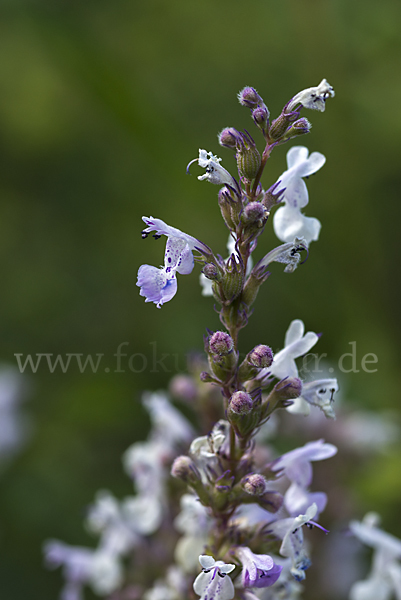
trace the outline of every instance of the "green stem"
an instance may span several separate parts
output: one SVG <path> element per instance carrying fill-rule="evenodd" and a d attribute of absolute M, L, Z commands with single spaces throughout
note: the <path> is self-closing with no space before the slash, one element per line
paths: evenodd
<path fill-rule="evenodd" d="M 252 192 L 252 196 L 255 197 L 256 195 L 256 191 L 258 186 L 265 167 L 267 161 L 273 148 L 273 144 L 270 145 L 269 141 L 268 141 L 262 155 L 261 164 L 260 166 L 253 185 Z"/>

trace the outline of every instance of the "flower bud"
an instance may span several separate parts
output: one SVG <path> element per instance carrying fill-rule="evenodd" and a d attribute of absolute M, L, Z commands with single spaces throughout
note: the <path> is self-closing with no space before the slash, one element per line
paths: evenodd
<path fill-rule="evenodd" d="M 253 496 L 258 496 L 262 495 L 265 491 L 266 487 L 266 480 L 262 475 L 253 473 L 244 477 L 241 481 L 242 488 L 249 494 Z"/>
<path fill-rule="evenodd" d="M 230 410 L 234 413 L 238 415 L 245 415 L 249 414 L 252 410 L 253 406 L 253 401 L 251 397 L 248 393 L 241 391 L 236 391 L 232 396 L 230 400 Z"/>
<path fill-rule="evenodd" d="M 277 408 L 285 408 L 293 404 L 292 400 L 298 398 L 302 393 L 302 382 L 299 378 L 293 377 L 287 377 L 276 384 L 271 392 L 263 402 L 262 407 L 262 419 L 265 419 L 273 413 Z"/>
<path fill-rule="evenodd" d="M 214 379 L 208 372 L 204 371 L 200 373 L 200 381 L 208 383 L 216 381 Z"/>
<path fill-rule="evenodd" d="M 237 164 L 240 175 L 248 180 L 251 180 L 255 178 L 261 164 L 261 156 L 252 137 L 248 134 L 241 133 L 237 141 L 237 152 L 236 154 Z"/>
<path fill-rule="evenodd" d="M 176 458 L 173 463 L 171 470 L 171 475 L 176 478 L 181 480 L 188 484 L 192 485 L 197 484 L 201 481 L 201 477 L 199 472 L 195 464 L 190 457 L 183 455 Z"/>
<path fill-rule="evenodd" d="M 272 207 L 281 202 L 281 198 L 285 192 L 285 188 L 281 186 L 281 190 L 280 187 L 281 181 L 278 181 L 269 188 L 264 194 L 261 202 L 268 212 Z"/>
<path fill-rule="evenodd" d="M 229 334 L 221 331 L 216 331 L 211 337 L 209 341 L 209 353 L 224 356 L 228 354 L 233 350 L 234 346 L 234 342 Z"/>
<path fill-rule="evenodd" d="M 234 128 L 230 127 L 222 130 L 218 135 L 218 140 L 220 145 L 227 148 L 235 150 L 236 148 L 237 139 L 239 132 Z"/>
<path fill-rule="evenodd" d="M 248 381 L 256 377 L 261 369 L 268 367 L 273 363 L 273 354 L 270 348 L 264 345 L 258 345 L 250 353 L 249 352 L 241 364 L 238 371 L 238 379 L 242 382 Z"/>
<path fill-rule="evenodd" d="M 237 435 L 241 438 L 246 438 L 250 436 L 259 423 L 260 417 L 260 412 L 258 402 L 253 400 L 251 396 L 247 393 L 242 391 L 236 391 L 231 398 L 227 410 L 227 417 L 234 429 Z"/>
<path fill-rule="evenodd" d="M 243 292 L 241 298 L 242 302 L 248 307 L 252 305 L 256 298 L 258 292 L 261 285 L 266 281 L 270 274 L 271 273 L 264 268 L 258 268 L 258 265 L 255 265 L 245 284 Z"/>
<path fill-rule="evenodd" d="M 304 118 L 300 118 L 292 124 L 290 128 L 287 131 L 285 135 L 285 139 L 289 139 L 295 136 L 309 133 L 312 126 L 308 119 Z"/>
<path fill-rule="evenodd" d="M 276 513 L 280 509 L 283 504 L 284 498 L 279 492 L 270 491 L 262 494 L 262 495 L 255 497 L 257 498 L 257 502 L 263 509 L 268 511 L 272 513 Z"/>
<path fill-rule="evenodd" d="M 254 366 L 260 369 L 270 367 L 273 361 L 273 353 L 270 347 L 266 345 L 258 345 L 249 353 L 248 358 L 249 363 Z"/>
<path fill-rule="evenodd" d="M 270 115 L 268 110 L 266 106 L 264 104 L 263 106 L 259 106 L 255 109 L 254 109 L 252 113 L 252 117 L 254 121 L 257 126 L 264 130 L 266 129 L 269 123 L 269 117 Z"/>
<path fill-rule="evenodd" d="M 221 286 L 226 300 L 231 301 L 238 297 L 242 290 L 244 279 L 244 274 L 243 263 L 241 257 L 235 253 L 233 253 L 226 262 L 225 269 L 225 273 L 221 282 Z"/>
<path fill-rule="evenodd" d="M 299 116 L 299 112 L 295 111 L 288 113 L 282 113 L 273 121 L 269 131 L 269 135 L 272 139 L 276 141 L 283 137 L 288 128 Z"/>
<path fill-rule="evenodd" d="M 289 400 L 297 398 L 301 395 L 302 391 L 302 382 L 299 378 L 293 377 L 289 377 L 280 381 L 274 388 L 275 393 L 280 396 L 280 400 Z"/>
<path fill-rule="evenodd" d="M 254 88 L 250 87 L 245 87 L 240 91 L 238 95 L 238 99 L 241 105 L 254 109 L 259 105 L 263 105 L 264 104 L 262 99 Z"/>
<path fill-rule="evenodd" d="M 227 187 L 225 187 L 220 189 L 218 196 L 218 202 L 221 212 L 223 218 L 227 226 L 230 230 L 235 231 L 236 227 L 233 221 L 231 209 L 233 205 L 240 203 L 235 201 L 231 192 Z"/>
<path fill-rule="evenodd" d="M 216 265 L 212 263 L 206 263 L 202 271 L 206 278 L 211 280 L 218 281 L 221 277 L 220 272 Z"/>
<path fill-rule="evenodd" d="M 263 222 L 266 217 L 266 210 L 264 206 L 259 202 L 254 201 L 246 205 L 244 209 L 242 214 L 242 218 L 243 222 L 251 224 L 259 222 Z"/>

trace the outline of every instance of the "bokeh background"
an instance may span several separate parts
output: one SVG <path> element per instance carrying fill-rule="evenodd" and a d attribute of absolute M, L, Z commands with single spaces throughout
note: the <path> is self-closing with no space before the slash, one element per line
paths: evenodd
<path fill-rule="evenodd" d="M 317 351 L 326 353 L 333 368 L 355 340 L 359 372 L 341 375 L 342 396 L 349 407 L 394 412 L 399 409 L 400 372 L 399 249 L 401 210 L 399 199 L 401 118 L 400 37 L 401 5 L 393 0 L 272 0 L 137 1 L 133 0 L 1 0 L 0 43 L 0 250 L 1 256 L 0 357 L 4 365 L 16 367 L 15 354 L 65 353 L 104 354 L 99 371 L 80 373 L 75 361 L 64 374 L 58 367 L 52 374 L 43 362 L 34 374 L 28 367 L 24 375 L 24 413 L 29 421 L 29 434 L 19 454 L 2 469 L 0 480 L 0 596 L 5 600 L 56 599 L 61 583 L 60 573 L 48 573 L 42 566 L 42 541 L 53 536 L 72 544 L 94 544 L 81 525 L 85 510 L 99 488 L 112 489 L 117 496 L 131 492 L 131 484 L 121 469 L 121 454 L 133 441 L 147 436 L 148 419 L 139 401 L 142 390 L 164 388 L 176 370 L 185 370 L 185 352 L 201 349 L 204 329 L 219 327 L 211 298 L 201 298 L 197 274 L 179 278 L 177 298 L 159 310 L 139 297 L 135 282 L 140 263 L 161 264 L 165 242 L 141 239 L 142 215 L 154 215 L 202 240 L 224 255 L 227 235 L 216 201 L 217 187 L 185 175 L 185 166 L 203 147 L 223 157 L 225 167 L 235 172 L 234 157 L 218 146 L 216 135 L 225 125 L 253 130 L 248 110 L 237 104 L 236 93 L 246 84 L 259 90 L 274 117 L 293 94 L 326 78 L 337 90 L 324 114 L 307 112 L 314 129 L 300 142 L 327 155 L 327 165 L 308 182 L 310 202 L 306 213 L 324 223 L 319 243 L 313 243 L 309 261 L 290 276 L 278 266 L 259 295 L 254 316 L 241 336 L 243 352 L 261 341 L 279 349 L 290 320 L 301 317 L 309 330 L 324 332 Z M 374 458 L 346 476 L 360 517 L 369 508 L 382 512 L 384 526 L 400 536 L 401 450 L 396 444 L 388 454 Z M 285 169 L 286 146 L 275 150 L 263 178 L 266 187 Z M 360 369 L 360 361 L 367 352 L 378 355 L 377 372 L 369 374 Z M 268 226 L 256 252 L 259 257 L 278 243 Z M 117 374 L 114 355 L 121 343 L 126 355 Z M 153 366 L 153 356 L 167 355 L 164 368 Z"/>

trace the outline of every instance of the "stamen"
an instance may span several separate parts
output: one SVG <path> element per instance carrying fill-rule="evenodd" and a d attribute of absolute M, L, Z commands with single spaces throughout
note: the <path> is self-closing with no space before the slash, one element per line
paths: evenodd
<path fill-rule="evenodd" d="M 313 521 L 311 521 L 307 523 L 307 527 L 308 525 L 309 529 L 311 524 L 312 528 L 315 527 L 319 528 L 321 530 L 326 534 L 330 533 L 328 532 L 330 531 L 326 529 L 317 523 Z"/>
<path fill-rule="evenodd" d="M 186 168 L 186 173 L 190 175 L 191 175 L 190 171 L 189 170 L 190 166 L 195 162 L 198 162 L 199 159 L 197 158 L 189 162 Z"/>

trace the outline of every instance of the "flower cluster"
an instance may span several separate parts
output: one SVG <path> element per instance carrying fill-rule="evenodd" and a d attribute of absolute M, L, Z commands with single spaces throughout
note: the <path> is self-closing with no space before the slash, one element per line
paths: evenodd
<path fill-rule="evenodd" d="M 141 237 L 167 238 L 163 266 L 142 265 L 137 273 L 140 295 L 160 308 L 177 293 L 177 274 L 191 274 L 196 260 L 202 267 L 200 282 L 203 296 L 213 296 L 223 329 L 216 331 L 208 328 L 204 337 L 205 359 L 193 360 L 190 375 L 175 380 L 171 388 L 200 417 L 197 432 L 162 393 L 145 396 L 144 404 L 151 416 L 152 430 L 148 440 L 133 445 L 124 455 L 124 465 L 135 484 L 136 494 L 118 502 L 109 492 L 100 492 L 87 517 L 88 529 L 100 536 L 98 549 L 74 548 L 53 540 L 45 546 L 49 566 L 63 565 L 67 581 L 63 600 L 80 600 L 83 583 L 89 583 L 98 595 L 112 594 L 114 600 L 185 600 L 196 595 L 202 600 L 298 600 L 311 558 L 305 530 L 315 528 L 328 533 L 318 522 L 327 504 L 327 493 L 313 490 L 312 463 L 333 457 L 338 449 L 321 438 L 281 454 L 272 445 L 266 448 L 262 435 L 280 412 L 307 416 L 317 407 L 328 419 L 335 419 L 333 401 L 339 385 L 334 377 L 304 382 L 299 362 L 319 340 L 320 335 L 306 329 L 299 318 L 290 322 L 281 351 L 273 353 L 264 330 L 262 341 L 242 355 L 239 349 L 239 332 L 247 323 L 260 287 L 268 280 L 272 263 L 281 263 L 286 273 L 293 273 L 308 258 L 310 243 L 318 240 L 321 222 L 302 213 L 309 201 L 305 179 L 323 166 L 326 158 L 318 151 L 310 154 L 305 146 L 293 146 L 287 153 L 287 170 L 266 190 L 260 181 L 269 157 L 274 148 L 310 131 L 311 123 L 299 113 L 304 108 L 324 111 L 327 98 L 335 96 L 333 89 L 324 78 L 319 85 L 299 92 L 285 104 L 280 114 L 272 120 L 265 102 L 254 88 L 246 87 L 238 94 L 240 104 L 251 110 L 251 118 L 265 144 L 261 152 L 251 134 L 228 126 L 217 136 L 221 146 L 235 153 L 239 175 L 233 176 L 222 165 L 222 159 L 203 148 L 192 162 L 206 171 L 197 178 L 219 186 L 218 205 L 229 232 L 228 256 L 225 260 L 204 243 L 155 217 L 142 217 L 146 225 Z M 371 576 L 353 587 L 350 600 L 390 599 L 392 591 L 399 595 L 401 542 L 377 529 L 371 522 L 351 523 L 351 532 L 377 551 Z M 281 243 L 256 261 L 254 254 L 273 210 L 273 230 Z M 124 571 L 124 562 L 129 556 L 135 562 Z M 202 423 L 213 424 L 202 430 Z"/>
<path fill-rule="evenodd" d="M 171 404 L 164 393 L 145 394 L 143 402 L 151 417 L 152 429 L 147 440 L 133 444 L 126 452 L 123 458 L 125 470 L 132 479 L 137 493 L 119 502 L 108 490 L 99 492 L 87 515 L 87 529 L 100 537 L 98 547 L 94 549 L 70 546 L 56 540 L 49 540 L 45 545 L 45 555 L 48 566 L 52 568 L 63 566 L 66 582 L 62 596 L 63 600 L 82 600 L 82 587 L 87 583 L 98 595 L 105 596 L 118 589 L 124 581 L 122 558 L 138 549 L 145 538 L 153 534 L 161 525 L 168 509 L 166 499 L 166 481 L 169 465 L 181 446 L 186 446 L 194 434 L 191 425 Z"/>

